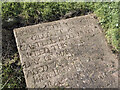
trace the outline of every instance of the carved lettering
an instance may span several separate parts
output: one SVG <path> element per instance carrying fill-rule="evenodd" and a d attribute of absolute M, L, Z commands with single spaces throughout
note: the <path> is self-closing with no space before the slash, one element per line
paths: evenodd
<path fill-rule="evenodd" d="M 43 87 L 48 88 L 56 86 L 62 86 L 66 87 L 68 83 L 69 84 L 74 87 L 76 87 L 77 82 L 81 82 L 78 84 L 83 84 L 81 79 L 80 78 L 84 78 L 81 76 L 83 76 L 80 71 L 84 70 L 84 73 L 91 71 L 89 67 L 93 67 L 94 63 L 90 62 L 88 64 L 89 58 L 88 60 L 88 56 L 93 60 L 95 61 L 95 64 L 99 61 L 103 61 L 103 60 L 100 60 L 100 55 L 103 55 L 105 51 L 104 51 L 103 46 L 101 47 L 102 44 L 99 42 L 103 42 L 102 39 L 101 35 L 98 38 L 96 34 L 101 34 L 99 28 L 95 28 L 98 27 L 95 22 L 92 21 L 96 21 L 87 16 L 82 16 L 81 18 L 77 17 L 65 20 L 58 21 L 41 24 L 37 24 L 39 25 L 25 27 L 18 30 L 19 31 L 15 30 L 15 34 L 21 62 L 23 67 L 24 75 L 25 73 L 26 84 L 28 88 L 32 86 L 33 87 L 37 88 L 41 88 Z M 105 56 L 105 60 L 104 61 L 109 60 L 112 60 L 107 56 Z M 99 38 L 100 40 L 97 39 Z"/>

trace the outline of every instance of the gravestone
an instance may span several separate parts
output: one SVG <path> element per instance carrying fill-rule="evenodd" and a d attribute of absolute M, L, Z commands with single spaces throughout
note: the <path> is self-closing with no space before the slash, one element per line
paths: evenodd
<path fill-rule="evenodd" d="M 117 64 L 118 62 L 115 55 L 111 52 L 107 45 L 106 41 L 103 34 L 102 35 L 102 30 L 98 24 L 98 20 L 94 18 L 94 15 L 87 15 L 85 16 L 81 16 L 68 19 L 45 23 L 40 24 L 36 25 L 19 28 L 14 30 L 14 34 L 15 36 L 18 49 L 22 66 L 23 66 L 23 70 L 26 82 L 27 87 L 30 88 L 50 88 L 55 87 L 55 88 L 59 87 L 88 88 L 95 88 L 106 87 L 113 88 L 118 87 L 118 74 L 117 69 L 118 65 Z"/>

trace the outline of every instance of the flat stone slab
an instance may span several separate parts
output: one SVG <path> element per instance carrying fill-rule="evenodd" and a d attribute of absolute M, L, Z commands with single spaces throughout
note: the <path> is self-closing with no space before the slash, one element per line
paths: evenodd
<path fill-rule="evenodd" d="M 63 87 L 82 88 L 98 88 L 102 87 L 107 88 L 117 88 L 118 86 L 118 61 L 116 57 L 116 55 L 112 54 L 111 50 L 108 47 L 106 41 L 102 32 L 102 30 L 98 24 L 98 20 L 94 18 L 94 15 L 88 15 L 84 16 L 81 16 L 68 19 L 45 23 L 19 28 L 14 30 L 14 34 L 15 36 L 18 49 L 22 66 L 23 66 L 23 71 L 25 76 L 26 84 L 28 88 L 48 88 L 46 87 L 52 88 Z"/>

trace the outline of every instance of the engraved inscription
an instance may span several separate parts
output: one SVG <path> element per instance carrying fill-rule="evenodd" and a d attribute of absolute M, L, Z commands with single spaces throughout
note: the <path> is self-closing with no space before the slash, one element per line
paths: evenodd
<path fill-rule="evenodd" d="M 97 65 L 95 67 L 94 64 L 95 64 L 99 61 L 106 61 L 105 58 L 110 61 L 111 60 L 108 56 L 104 56 L 106 51 L 102 51 L 105 49 L 101 43 L 103 39 L 98 26 L 95 20 L 96 19 L 91 18 L 91 16 L 86 16 L 82 17 L 78 17 L 70 19 L 57 21 L 48 23 L 39 24 L 34 26 L 30 26 L 14 30 L 14 32 L 16 39 L 18 50 L 20 55 L 20 59 L 23 67 L 24 75 L 25 73 L 26 84 L 28 88 L 34 88 L 32 87 L 39 88 L 51 88 L 60 86 L 69 87 L 75 87 L 79 88 L 79 84 L 81 87 L 85 85 L 83 82 L 87 81 L 85 78 L 91 75 L 92 78 L 92 71 L 89 67 L 97 68 L 97 69 L 101 70 L 103 69 L 99 69 Z M 102 58 L 100 58 L 102 54 L 103 55 L 104 55 Z M 86 73 L 89 75 L 87 76 L 83 75 L 86 74 Z M 102 63 L 103 67 L 105 67 L 104 63 L 103 65 Z M 94 30 L 94 27 L 98 27 L 96 28 Z M 88 74 L 87 71 L 90 73 Z M 88 81 L 88 82 L 93 83 L 89 81 Z M 98 34 L 99 38 L 97 36 Z"/>

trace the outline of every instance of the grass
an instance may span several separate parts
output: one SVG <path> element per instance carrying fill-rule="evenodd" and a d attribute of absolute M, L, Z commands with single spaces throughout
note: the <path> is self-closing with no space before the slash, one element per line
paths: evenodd
<path fill-rule="evenodd" d="M 119 24 L 118 25 L 119 21 L 119 10 L 118 6 L 119 6 L 117 2 L 113 2 L 115 3 L 100 3 L 102 4 L 96 3 L 95 6 L 96 4 L 96 8 L 94 12 L 95 14 L 96 12 L 96 14 L 99 18 L 100 23 L 103 28 L 105 31 L 104 31 L 106 35 L 106 37 L 108 41 L 108 43 L 109 43 L 113 46 L 113 50 L 120 51 L 120 27 L 118 26 Z"/>
<path fill-rule="evenodd" d="M 42 22 L 47 22 L 51 21 L 58 20 L 62 17 L 64 17 L 65 14 L 71 11 L 76 11 L 81 13 L 78 15 L 84 15 L 88 13 L 88 12 L 92 12 L 95 13 L 98 18 L 106 36 L 108 42 L 112 47 L 113 51 L 120 52 L 120 28 L 118 22 L 119 24 L 119 6 L 120 6 L 118 2 L 114 2 L 108 3 L 104 2 L 100 3 L 101 2 L 95 3 L 87 3 L 83 2 L 77 3 L 74 2 L 70 3 L 57 3 L 53 2 L 49 3 L 42 2 L 44 3 L 25 3 L 11 2 L 7 2 L 2 4 L 2 16 L 3 28 L 10 30 L 11 30 L 17 27 L 18 28 L 22 26 L 30 25 L 35 24 Z M 17 52 L 16 51 L 14 55 L 11 55 L 11 60 L 10 58 L 6 58 L 2 61 L 6 61 L 3 65 L 3 74 L 2 72 L 3 78 L 3 88 L 15 88 L 26 87 L 24 77 L 22 70 L 22 66 L 21 68 L 20 63 L 19 57 Z"/>
<path fill-rule="evenodd" d="M 2 80 L 3 85 L 2 86 L 3 89 L 8 88 L 25 88 L 26 86 L 24 77 L 21 65 L 20 64 L 19 58 L 18 54 L 15 54 L 11 60 L 9 58 L 6 63 L 3 63 L 2 68 L 3 71 L 2 76 L 3 77 Z"/>

